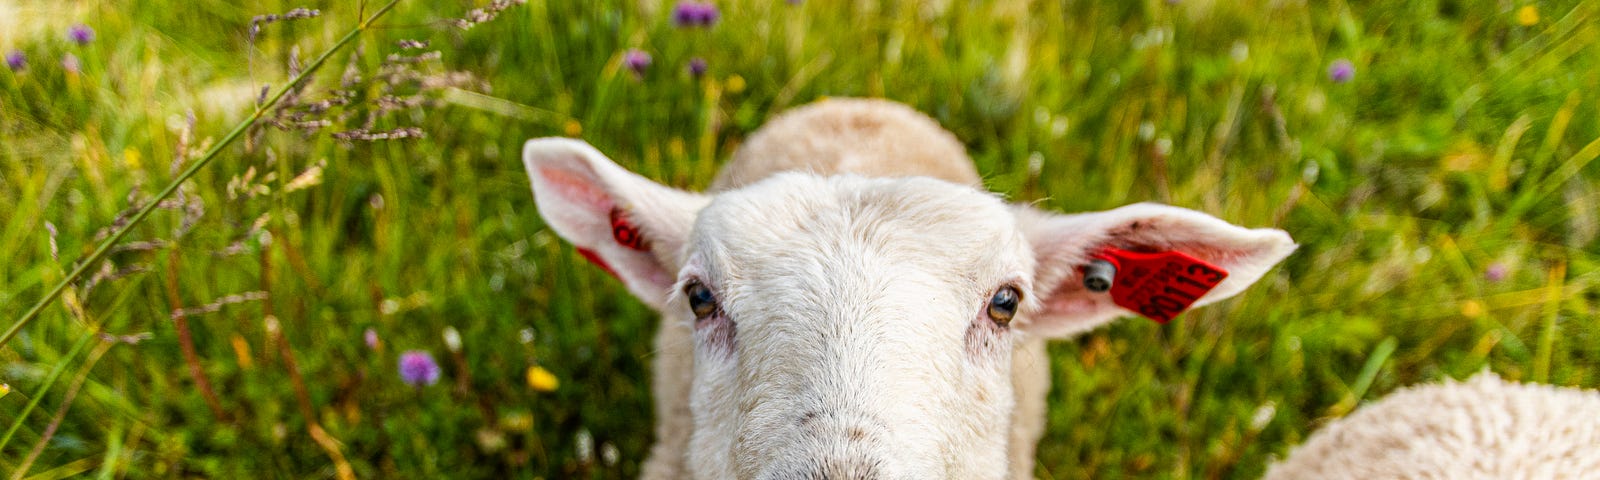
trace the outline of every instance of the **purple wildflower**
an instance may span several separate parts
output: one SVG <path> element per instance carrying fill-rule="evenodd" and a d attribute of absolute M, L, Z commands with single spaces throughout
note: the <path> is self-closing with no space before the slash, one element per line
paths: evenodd
<path fill-rule="evenodd" d="M 1486 268 L 1484 273 L 1485 279 L 1491 282 L 1498 282 L 1503 280 L 1509 275 L 1509 268 L 1504 264 L 1496 262 L 1491 264 Z"/>
<path fill-rule="evenodd" d="M 687 68 L 690 75 L 697 78 L 702 76 L 707 70 L 708 66 L 706 60 L 702 58 L 696 57 L 689 60 Z"/>
<path fill-rule="evenodd" d="M 27 63 L 25 54 L 20 50 L 12 50 L 5 55 L 5 62 L 8 68 L 14 72 L 18 72 L 26 68 Z"/>
<path fill-rule="evenodd" d="M 698 4 L 691 2 L 680 2 L 674 8 L 672 15 L 672 21 L 675 26 L 680 27 L 692 26 L 696 24 L 698 20 Z"/>
<path fill-rule="evenodd" d="M 402 380 L 407 383 L 418 387 L 435 384 L 439 379 L 441 374 L 441 369 L 432 356 L 427 352 L 418 350 L 406 351 L 400 356 L 399 365 L 399 370 Z"/>
<path fill-rule="evenodd" d="M 710 27 L 720 18 L 720 12 L 714 4 L 707 2 L 700 2 L 686 1 L 677 3 L 673 11 L 672 20 L 677 27 Z"/>
<path fill-rule="evenodd" d="M 701 20 L 702 26 L 709 27 L 715 24 L 720 18 L 720 10 L 713 4 L 708 2 L 703 4 L 701 8 Z"/>
<path fill-rule="evenodd" d="M 367 328 L 364 333 L 364 339 L 366 344 L 370 349 L 377 350 L 381 345 L 381 341 L 378 334 L 374 328 Z"/>
<path fill-rule="evenodd" d="M 652 63 L 652 59 L 649 54 L 637 49 L 630 49 L 624 56 L 623 61 L 624 65 L 638 76 L 642 77 L 645 72 Z"/>
<path fill-rule="evenodd" d="M 80 23 L 69 28 L 67 35 L 69 40 L 79 45 L 86 45 L 95 39 L 95 33 L 93 29 L 85 24 Z"/>
<path fill-rule="evenodd" d="M 1353 77 L 1355 73 L 1355 69 L 1352 63 L 1346 59 L 1339 59 L 1332 62 L 1328 69 L 1328 73 L 1330 80 L 1336 83 L 1344 83 L 1350 81 Z"/>
<path fill-rule="evenodd" d="M 81 61 L 74 55 L 70 53 L 64 55 L 62 62 L 62 67 L 68 74 L 77 74 L 81 73 Z"/>

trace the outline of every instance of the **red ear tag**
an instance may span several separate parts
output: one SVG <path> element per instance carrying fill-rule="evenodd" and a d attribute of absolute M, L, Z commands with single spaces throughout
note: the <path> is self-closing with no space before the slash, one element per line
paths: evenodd
<path fill-rule="evenodd" d="M 613 208 L 609 215 L 614 240 L 619 244 L 637 251 L 647 251 L 649 247 L 647 242 L 639 228 L 629 222 L 625 212 L 620 208 Z"/>
<path fill-rule="evenodd" d="M 1113 263 L 1118 268 L 1110 293 L 1115 304 L 1139 313 L 1159 323 L 1165 324 L 1186 310 L 1196 301 L 1221 283 L 1229 275 L 1224 269 L 1178 251 L 1136 252 L 1107 248 L 1093 256 Z"/>

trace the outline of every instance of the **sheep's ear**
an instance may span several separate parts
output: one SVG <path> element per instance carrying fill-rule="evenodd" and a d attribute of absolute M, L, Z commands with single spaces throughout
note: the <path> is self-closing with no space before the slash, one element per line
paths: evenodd
<path fill-rule="evenodd" d="M 629 290 L 644 302 L 659 309 L 663 306 L 682 262 L 681 256 L 697 212 L 709 201 L 704 196 L 663 186 L 623 169 L 585 142 L 563 138 L 542 138 L 528 141 L 523 149 L 523 157 L 538 209 L 548 225 L 577 248 L 580 253 L 624 282 Z"/>
<path fill-rule="evenodd" d="M 1035 290 L 1040 299 L 1022 320 L 1020 328 L 1047 337 L 1065 337 L 1095 328 L 1119 317 L 1138 314 L 1115 304 L 1111 293 L 1090 291 L 1083 283 L 1083 267 L 1106 248 L 1144 252 L 1179 252 L 1225 270 L 1227 275 L 1208 292 L 1197 298 L 1191 306 L 1199 306 L 1232 297 L 1253 283 L 1297 247 L 1283 230 L 1242 228 L 1200 212 L 1160 204 L 1136 204 L 1106 211 L 1066 215 L 1048 213 L 1024 206 L 1016 207 L 1018 224 L 1031 244 L 1036 258 Z"/>

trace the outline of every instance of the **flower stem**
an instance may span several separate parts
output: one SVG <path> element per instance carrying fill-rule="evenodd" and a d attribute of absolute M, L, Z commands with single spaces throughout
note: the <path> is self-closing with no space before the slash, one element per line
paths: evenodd
<path fill-rule="evenodd" d="M 174 249 L 169 252 L 169 272 L 166 283 L 167 294 L 172 311 L 170 318 L 174 323 L 182 355 L 189 369 L 190 374 L 203 398 L 218 422 L 228 422 L 227 416 L 204 371 L 195 348 L 187 317 L 184 313 L 178 286 L 179 270 L 179 256 L 175 244 Z"/>

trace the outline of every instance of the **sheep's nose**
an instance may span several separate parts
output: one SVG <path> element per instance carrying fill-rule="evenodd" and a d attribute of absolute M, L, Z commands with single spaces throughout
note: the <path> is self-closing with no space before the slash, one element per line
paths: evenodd
<path fill-rule="evenodd" d="M 781 478 L 791 478 L 809 480 L 883 480 L 889 477 L 885 472 L 885 458 L 870 453 L 871 442 L 863 428 L 850 427 L 845 429 L 843 441 L 839 443 L 839 448 L 827 453 L 814 457 L 803 465 L 796 475 Z"/>
<path fill-rule="evenodd" d="M 879 480 L 883 477 L 878 474 L 875 466 L 868 461 L 858 460 L 823 467 L 815 470 L 803 478 L 814 480 Z"/>
<path fill-rule="evenodd" d="M 794 417 L 796 428 L 794 442 L 788 444 L 785 454 L 777 455 L 778 462 L 769 466 L 758 478 L 762 480 L 875 480 L 900 479 L 898 462 L 905 460 L 887 451 L 884 442 L 888 424 L 858 409 L 838 408 L 812 410 Z"/>
<path fill-rule="evenodd" d="M 831 435 L 811 437 L 815 441 L 830 444 L 822 449 L 799 453 L 795 456 L 804 460 L 789 465 L 791 469 L 781 471 L 776 475 L 764 476 L 768 480 L 884 480 L 891 477 L 885 473 L 887 459 L 877 454 L 869 433 L 863 428 L 849 426 L 841 428 L 829 428 Z"/>
<path fill-rule="evenodd" d="M 766 476 L 766 480 L 882 480 L 886 478 L 881 472 L 881 460 L 864 457 L 847 457 L 834 459 L 825 459 L 814 464 L 810 467 L 796 471 Z"/>

